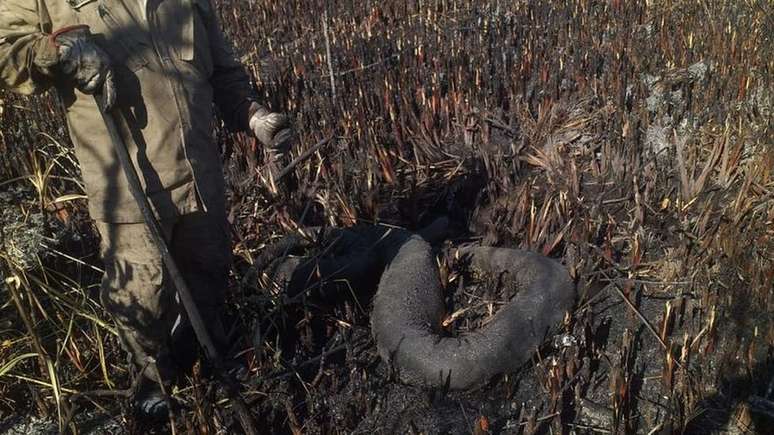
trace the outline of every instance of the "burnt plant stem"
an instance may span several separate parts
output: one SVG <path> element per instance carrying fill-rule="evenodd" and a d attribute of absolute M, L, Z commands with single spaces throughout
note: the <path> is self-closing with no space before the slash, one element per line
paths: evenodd
<path fill-rule="evenodd" d="M 18 287 L 21 286 L 21 279 L 17 277 L 18 283 L 13 283 L 10 277 L 16 274 L 7 273 L 11 267 L 6 267 L 4 271 L 4 275 L 10 278 L 6 281 L 6 287 L 11 295 L 14 304 L 21 319 L 24 324 L 32 344 L 33 350 L 37 353 L 40 373 L 43 378 L 48 378 L 52 389 L 58 389 L 58 381 L 55 370 L 49 368 L 54 366 L 48 353 L 43 346 L 33 324 L 29 311 L 24 308 L 21 296 L 18 291 Z M 55 396 L 57 400 L 58 417 L 58 421 L 60 433 L 65 433 L 66 429 L 69 424 L 63 417 L 70 414 L 70 409 L 66 402 L 62 400 L 59 394 L 56 392 Z M 45 415 L 48 410 L 40 409 Z M 31 289 L 27 286 L 25 286 L 30 293 Z"/>
<path fill-rule="evenodd" d="M 603 276 L 611 283 L 613 288 L 619 296 L 641 321 L 646 328 L 656 339 L 660 345 L 666 352 L 671 353 L 671 349 L 662 339 L 660 335 L 648 320 L 634 305 L 623 292 L 619 285 L 614 281 L 606 273 L 602 272 Z M 674 362 L 679 368 L 683 368 L 675 357 Z"/>
<path fill-rule="evenodd" d="M 329 72 L 331 91 L 332 105 L 335 111 L 337 96 L 335 80 L 335 75 L 332 58 L 329 27 L 328 23 L 329 19 L 328 8 L 326 5 L 323 15 L 323 26 L 325 39 L 326 53 L 327 64 Z"/>
<path fill-rule="evenodd" d="M 44 349 L 36 332 L 28 311 L 24 307 L 17 286 L 10 278 L 6 280 L 6 287 L 10 294 L 15 307 L 24 325 L 30 339 L 33 350 L 37 353 L 38 357 L 40 373 L 44 377 L 48 377 L 45 367 L 46 367 L 46 359 L 48 355 Z M 8 277 L 13 276 L 6 272 L 4 275 Z"/>

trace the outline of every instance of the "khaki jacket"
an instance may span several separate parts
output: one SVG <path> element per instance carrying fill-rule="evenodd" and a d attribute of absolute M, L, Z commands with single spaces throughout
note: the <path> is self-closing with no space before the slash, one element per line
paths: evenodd
<path fill-rule="evenodd" d="M 55 87 L 65 107 L 70 133 L 81 168 L 93 219 L 106 222 L 142 222 L 142 217 L 130 194 L 108 134 L 93 98 L 58 82 L 56 76 L 40 66 L 55 62 L 56 54 L 47 35 L 60 28 L 78 24 L 88 24 L 97 41 L 111 57 L 118 85 L 119 99 L 117 104 L 124 120 L 120 122 L 125 140 L 152 204 L 160 217 L 168 218 L 198 210 L 223 206 L 224 184 L 219 153 L 213 139 L 213 100 L 226 123 L 236 130 L 247 129 L 247 109 L 256 98 L 249 78 L 220 29 L 211 0 L 0 0 L 0 87 L 31 95 Z"/>

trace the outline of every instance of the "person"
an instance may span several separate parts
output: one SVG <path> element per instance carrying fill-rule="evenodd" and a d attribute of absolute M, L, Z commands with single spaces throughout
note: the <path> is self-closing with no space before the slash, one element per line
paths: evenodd
<path fill-rule="evenodd" d="M 2 88 L 23 94 L 36 94 L 55 88 L 64 109 L 89 200 L 89 211 L 102 238 L 101 249 L 105 270 L 100 296 L 102 304 L 115 320 L 119 336 L 136 372 L 143 380 L 135 401 L 138 411 L 152 417 L 167 415 L 160 383 L 169 383 L 193 362 L 196 349 L 195 337 L 163 267 L 161 257 L 146 228 L 140 210 L 131 195 L 95 98 L 101 98 L 117 117 L 120 130 L 153 210 L 162 226 L 169 248 L 191 291 L 210 332 L 221 347 L 226 347 L 226 336 L 220 316 L 229 273 L 231 249 L 227 225 L 224 182 L 219 152 L 213 139 L 214 105 L 227 126 L 236 131 L 248 131 L 281 158 L 290 144 L 288 117 L 272 112 L 260 104 L 249 77 L 221 29 L 212 0 L 3 0 L 0 4 L 0 83 Z"/>

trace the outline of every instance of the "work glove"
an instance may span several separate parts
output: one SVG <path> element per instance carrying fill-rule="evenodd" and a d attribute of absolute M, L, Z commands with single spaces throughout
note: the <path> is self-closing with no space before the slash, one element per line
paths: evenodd
<path fill-rule="evenodd" d="M 287 116 L 283 114 L 272 112 L 257 103 L 253 103 L 250 108 L 249 114 L 249 125 L 250 129 L 254 135 L 265 147 L 269 148 L 275 159 L 280 160 L 286 157 L 292 145 L 294 134 L 291 124 Z"/>
<path fill-rule="evenodd" d="M 116 100 L 117 92 L 109 57 L 105 51 L 95 43 L 87 25 L 62 28 L 51 35 L 51 40 L 57 49 L 58 59 L 57 65 L 59 70 L 67 79 L 72 81 L 75 87 L 86 94 L 101 94 L 106 110 L 111 109 Z"/>

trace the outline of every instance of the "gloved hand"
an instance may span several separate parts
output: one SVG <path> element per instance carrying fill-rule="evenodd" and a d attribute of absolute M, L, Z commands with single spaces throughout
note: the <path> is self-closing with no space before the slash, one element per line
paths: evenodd
<path fill-rule="evenodd" d="M 110 65 L 110 59 L 106 52 L 94 42 L 88 26 L 74 26 L 61 29 L 51 34 L 51 40 L 57 48 L 59 71 L 74 82 L 75 87 L 86 94 L 94 94 L 101 93 L 104 99 L 105 108 L 109 109 L 114 105 L 117 95 L 113 74 Z"/>
<path fill-rule="evenodd" d="M 287 116 L 283 114 L 271 112 L 264 107 L 254 102 L 250 108 L 249 126 L 251 131 L 262 144 L 270 149 L 276 158 L 281 158 L 287 155 L 292 145 L 294 135 L 292 127 Z"/>

